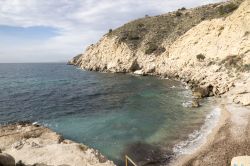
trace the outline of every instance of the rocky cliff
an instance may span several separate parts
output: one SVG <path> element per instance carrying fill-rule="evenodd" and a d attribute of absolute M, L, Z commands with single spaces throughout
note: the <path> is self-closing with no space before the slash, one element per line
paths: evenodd
<path fill-rule="evenodd" d="M 70 63 L 84 69 L 105 72 L 127 72 L 144 75 L 148 74 L 153 75 L 158 75 L 165 77 L 177 78 L 191 85 L 196 85 L 207 90 L 206 96 L 211 96 L 213 95 L 220 96 L 229 91 L 231 92 L 231 99 L 237 103 L 241 103 L 244 105 L 250 105 L 250 27 L 250 0 L 242 1 L 232 1 L 221 3 L 208 5 L 188 10 L 183 8 L 175 12 L 153 17 L 147 17 L 130 22 L 119 28 L 108 33 L 97 43 L 88 47 L 84 53 L 70 61 Z"/>
<path fill-rule="evenodd" d="M 7 166 L 21 166 L 30 165 L 45 166 L 49 165 L 51 166 L 55 165 L 85 166 L 114 166 L 113 162 L 108 160 L 97 151 L 87 147 L 85 145 L 76 143 L 72 141 L 63 139 L 63 137 L 47 128 L 39 125 L 28 123 L 18 123 L 14 124 L 5 126 L 0 126 L 0 165 Z"/>

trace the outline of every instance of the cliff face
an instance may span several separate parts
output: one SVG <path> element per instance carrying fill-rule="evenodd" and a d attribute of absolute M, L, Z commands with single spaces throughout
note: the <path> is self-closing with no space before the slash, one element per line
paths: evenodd
<path fill-rule="evenodd" d="M 127 24 L 120 28 L 106 35 L 97 43 L 88 47 L 86 51 L 83 55 L 72 60 L 73 64 L 87 70 L 110 72 L 132 72 L 136 74 L 145 74 L 160 75 L 164 77 L 174 77 L 191 84 L 196 84 L 202 87 L 209 89 L 211 95 L 221 95 L 231 90 L 234 102 L 250 105 L 249 73 L 250 63 L 250 1 L 246 0 L 242 3 L 234 1 L 219 4 L 209 5 L 194 9 L 187 10 L 182 8 L 179 11 L 160 16 L 146 18 L 137 20 Z M 236 93 L 233 89 L 239 85 L 246 88 L 244 93 Z"/>

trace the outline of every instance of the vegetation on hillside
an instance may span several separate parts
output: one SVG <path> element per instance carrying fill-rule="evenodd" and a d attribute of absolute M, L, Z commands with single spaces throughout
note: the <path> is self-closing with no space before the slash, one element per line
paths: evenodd
<path fill-rule="evenodd" d="M 235 69 L 239 71 L 250 71 L 250 64 L 243 64 L 243 59 L 244 55 L 230 55 L 228 56 L 224 59 L 222 60 L 220 64 L 224 65 L 226 68 L 230 70 L 231 69 Z"/>
<path fill-rule="evenodd" d="M 151 17 L 147 15 L 146 17 L 139 19 L 133 21 L 128 23 L 121 27 L 114 30 L 109 30 L 108 36 L 117 36 L 119 41 L 127 44 L 131 49 L 135 50 L 142 46 L 145 48 L 145 54 L 152 54 L 161 53 L 165 51 L 161 46 L 163 40 L 171 43 L 190 29 L 202 21 L 226 16 L 239 7 L 239 3 L 231 2 L 227 2 L 225 3 L 221 3 L 203 6 L 198 8 L 190 9 L 182 8 L 175 12 L 173 12 L 162 15 Z"/>
<path fill-rule="evenodd" d="M 197 60 L 202 61 L 205 59 L 205 55 L 201 54 L 197 54 L 199 55 L 196 55 Z"/>

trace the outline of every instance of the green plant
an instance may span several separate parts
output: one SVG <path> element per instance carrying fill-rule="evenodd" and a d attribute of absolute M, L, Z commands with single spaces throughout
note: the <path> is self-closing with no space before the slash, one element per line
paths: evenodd
<path fill-rule="evenodd" d="M 244 35 L 244 36 L 248 36 L 250 33 L 250 31 L 246 31 Z"/>
<path fill-rule="evenodd" d="M 167 50 L 163 47 L 158 47 L 154 52 L 156 55 L 160 55 L 166 51 Z"/>
<path fill-rule="evenodd" d="M 200 61 L 203 61 L 205 58 L 206 57 L 202 54 L 198 54 L 197 56 L 196 54 L 196 58 Z"/>
<path fill-rule="evenodd" d="M 224 59 L 222 60 L 220 64 L 224 64 L 224 65 L 227 69 L 231 69 L 234 68 L 239 71 L 244 71 L 248 70 L 248 65 L 244 66 L 246 65 L 243 65 L 242 56 L 238 55 L 230 55 L 228 56 Z"/>
<path fill-rule="evenodd" d="M 241 59 L 242 58 L 236 55 L 232 55 L 228 56 L 220 62 L 223 64 L 224 64 L 229 67 L 230 65 L 230 67 L 234 67 L 238 65 L 238 64 Z"/>
<path fill-rule="evenodd" d="M 182 13 L 178 11 L 177 11 L 175 15 L 178 17 L 182 16 Z"/>
<path fill-rule="evenodd" d="M 237 5 L 233 3 L 228 3 L 230 4 L 224 5 L 219 7 L 219 11 L 221 15 L 227 14 L 232 12 L 238 8 L 238 5 Z"/>
<path fill-rule="evenodd" d="M 138 34 L 131 32 L 130 32 L 128 36 L 128 40 L 139 40 L 140 38 L 138 35 Z"/>
<path fill-rule="evenodd" d="M 153 16 L 145 15 L 145 17 L 140 18 L 130 22 L 116 29 L 113 29 L 112 33 L 108 33 L 108 37 L 117 37 L 119 42 L 123 42 L 125 44 L 131 49 L 136 50 L 139 48 L 147 48 L 147 42 L 151 42 L 160 47 L 164 41 L 171 43 L 181 36 L 193 27 L 197 25 L 203 20 L 207 20 L 224 17 L 224 15 L 221 15 L 219 11 L 219 6 L 227 3 L 223 3 L 215 6 L 214 8 L 209 5 L 198 8 L 190 10 L 188 9 L 184 10 L 184 8 L 177 11 L 157 16 Z M 134 34 L 130 35 L 133 31 Z"/>
<path fill-rule="evenodd" d="M 220 27 L 219 31 L 220 31 L 224 30 L 224 26 Z"/>
<path fill-rule="evenodd" d="M 243 66 L 243 71 L 250 71 L 250 64 L 246 64 L 244 65 Z"/>
<path fill-rule="evenodd" d="M 112 33 L 113 30 L 111 29 L 109 29 L 109 33 Z"/>
<path fill-rule="evenodd" d="M 158 49 L 158 46 L 156 44 L 150 43 L 149 42 L 148 47 L 145 51 L 145 54 L 151 54 Z"/>
<path fill-rule="evenodd" d="M 207 65 L 208 66 L 210 66 L 216 64 L 214 61 L 209 61 Z"/>
<path fill-rule="evenodd" d="M 143 28 L 145 25 L 143 23 L 139 23 L 137 26 L 137 28 Z"/>

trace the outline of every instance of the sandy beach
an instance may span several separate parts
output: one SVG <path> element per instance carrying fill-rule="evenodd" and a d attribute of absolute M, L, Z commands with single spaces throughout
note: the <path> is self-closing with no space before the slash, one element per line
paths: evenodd
<path fill-rule="evenodd" d="M 233 157 L 240 156 L 249 155 L 250 151 L 249 131 L 250 127 L 249 122 L 250 115 L 250 111 L 249 107 L 245 107 L 231 103 L 226 97 L 217 100 L 220 104 L 221 109 L 221 113 L 219 122 L 206 139 L 205 143 L 201 145 L 198 149 L 191 154 L 179 156 L 177 160 L 176 160 L 170 165 L 179 166 L 207 166 L 211 165 L 216 166 L 225 166 L 230 165 L 231 161 Z"/>

